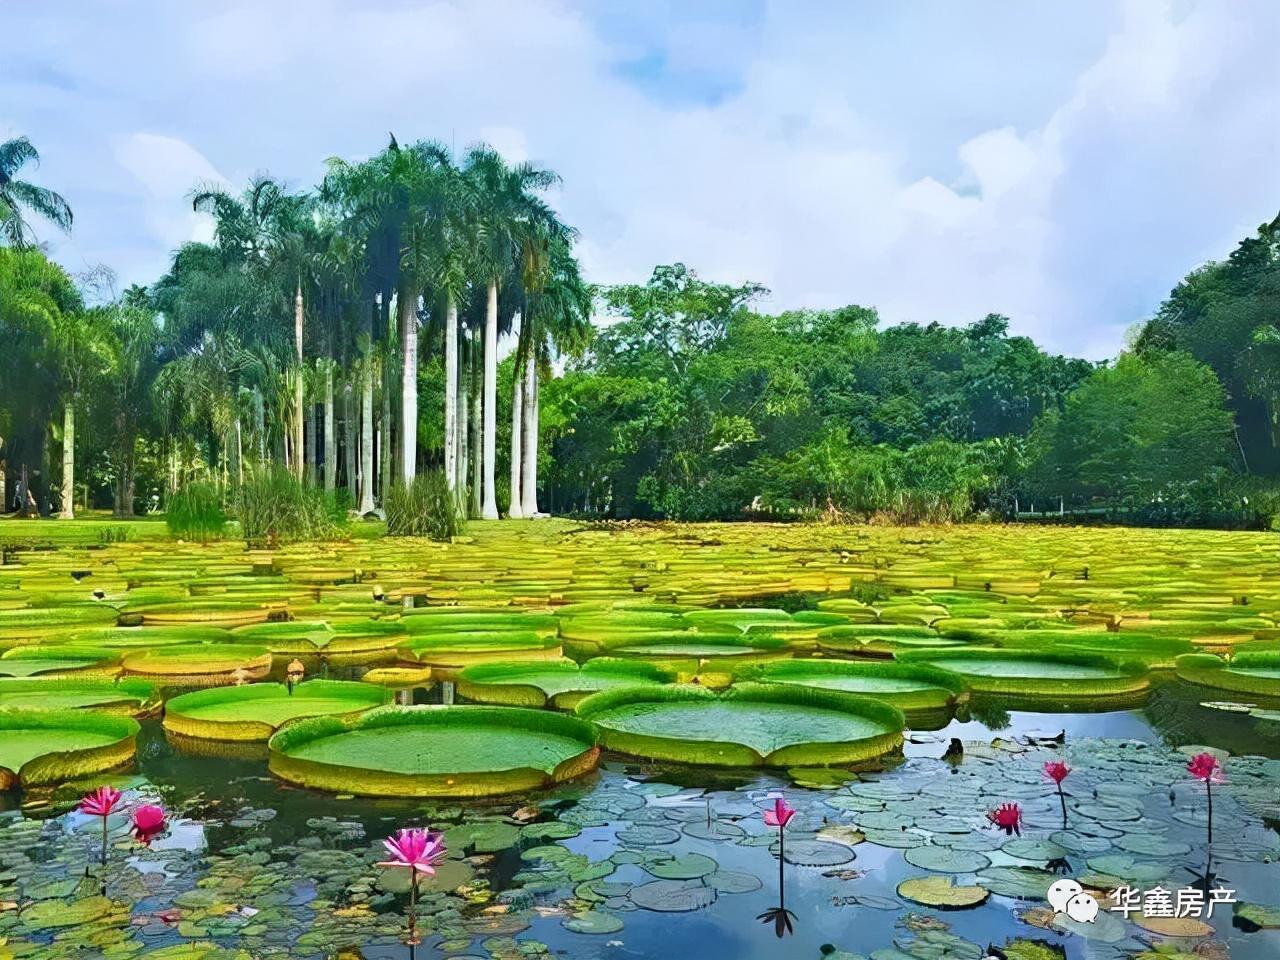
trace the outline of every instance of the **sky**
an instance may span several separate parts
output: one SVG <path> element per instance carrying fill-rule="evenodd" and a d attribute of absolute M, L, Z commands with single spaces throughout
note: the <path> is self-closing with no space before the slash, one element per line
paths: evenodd
<path fill-rule="evenodd" d="M 0 138 L 28 135 L 42 155 L 29 178 L 63 193 L 76 213 L 72 235 L 41 229 L 51 254 L 73 272 L 105 262 L 125 284 L 153 282 L 181 242 L 211 237 L 210 219 L 190 211 L 189 192 L 199 183 L 239 185 L 265 171 L 301 189 L 319 181 L 326 157 L 364 158 L 396 139 L 436 138 L 460 150 L 482 139 L 514 159 L 550 166 L 564 178 L 552 201 L 581 234 L 579 254 L 591 282 L 643 282 L 657 263 L 685 262 L 706 279 L 769 286 L 765 309 L 872 305 L 886 322 L 966 324 L 994 311 L 1052 350 L 1099 359 L 1117 354 L 1127 335 L 1193 266 L 1222 256 L 1280 209 L 1280 83 L 1273 56 L 1280 39 L 1280 5 L 1270 0 L 1077 0 L 1070 3 L 958 0 L 897 3 L 740 0 L 496 0 L 417 2 L 382 0 L 65 0 L 8 5 L 3 17 L 10 40 L 0 61 Z"/>

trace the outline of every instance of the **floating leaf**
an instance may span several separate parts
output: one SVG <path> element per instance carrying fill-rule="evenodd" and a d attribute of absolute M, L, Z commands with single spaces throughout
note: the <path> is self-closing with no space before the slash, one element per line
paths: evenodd
<path fill-rule="evenodd" d="M 664 879 L 649 882 L 632 888 L 629 894 L 631 900 L 642 909 L 660 912 L 686 912 L 704 909 L 716 901 L 717 891 L 697 880 L 678 880 Z"/>
<path fill-rule="evenodd" d="M 985 902 L 989 896 L 989 891 L 981 886 L 957 886 L 949 876 L 928 876 L 908 879 L 898 885 L 897 892 L 901 897 L 926 906 L 942 909 L 961 909 L 977 906 Z"/>

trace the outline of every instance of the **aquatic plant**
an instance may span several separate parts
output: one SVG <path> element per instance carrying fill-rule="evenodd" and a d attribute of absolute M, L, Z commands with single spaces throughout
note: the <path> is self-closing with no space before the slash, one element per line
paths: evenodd
<path fill-rule="evenodd" d="M 779 889 L 779 902 L 777 906 L 758 915 L 757 919 L 767 924 L 772 922 L 777 939 L 794 932 L 795 915 L 785 907 L 785 831 L 787 825 L 795 815 L 796 810 L 788 805 L 784 796 L 780 795 L 775 798 L 773 809 L 764 811 L 763 818 L 766 825 L 777 829 L 778 833 Z"/>
<path fill-rule="evenodd" d="M 1003 830 L 1009 836 L 1016 834 L 1020 836 L 1021 831 L 1022 815 L 1020 806 L 1014 802 L 1001 803 L 996 809 L 988 812 L 987 819 L 998 828 Z"/>
<path fill-rule="evenodd" d="M 399 829 L 396 834 L 382 841 L 391 858 L 376 864 L 381 867 L 395 869 L 408 869 L 410 873 L 408 920 L 408 944 L 413 945 L 418 944 L 416 911 L 419 875 L 434 876 L 435 868 L 444 857 L 447 851 L 443 835 L 420 828 Z"/>
<path fill-rule="evenodd" d="M 156 804 L 142 804 L 132 812 L 130 831 L 138 842 L 145 846 L 149 846 L 153 839 L 164 831 L 168 825 L 164 808 Z"/>
<path fill-rule="evenodd" d="M 183 486 L 170 497 L 165 510 L 165 521 L 170 534 L 176 538 L 204 543 L 222 539 L 226 532 L 227 518 L 220 491 L 213 484 L 205 482 L 194 482 Z"/>
<path fill-rule="evenodd" d="M 108 818 L 116 809 L 122 798 L 122 792 L 104 784 L 84 796 L 78 805 L 81 812 L 101 819 L 101 864 L 105 868 L 107 861 L 108 833 Z"/>
<path fill-rule="evenodd" d="M 1213 810 L 1212 785 L 1223 783 L 1222 766 L 1220 762 L 1212 753 L 1202 752 L 1192 757 L 1187 766 L 1188 773 L 1194 778 L 1205 784 L 1207 811 L 1207 841 L 1210 846 L 1213 841 Z"/>
<path fill-rule="evenodd" d="M 463 532 L 465 520 L 457 499 L 441 469 L 417 475 L 410 483 L 394 483 L 387 493 L 385 505 L 388 536 L 407 537 L 424 537 L 437 541 L 447 541 Z"/>
<path fill-rule="evenodd" d="M 1065 794 L 1063 788 L 1063 782 L 1072 770 L 1064 761 L 1045 761 L 1043 768 L 1044 774 L 1047 780 L 1055 784 L 1061 808 L 1063 829 L 1067 828 L 1068 821 Z"/>

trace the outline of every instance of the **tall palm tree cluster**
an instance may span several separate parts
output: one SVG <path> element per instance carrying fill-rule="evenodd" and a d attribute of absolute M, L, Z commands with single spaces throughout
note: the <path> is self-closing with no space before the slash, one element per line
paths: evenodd
<path fill-rule="evenodd" d="M 359 513 L 374 511 L 385 492 L 430 467 L 442 469 L 460 504 L 476 517 L 499 516 L 497 476 L 499 342 L 513 340 L 508 514 L 517 518 L 537 513 L 539 384 L 557 353 L 582 347 L 590 332 L 591 295 L 572 252 L 576 236 L 544 199 L 558 177 L 530 164 L 511 164 L 483 144 L 456 159 L 438 142 L 399 143 L 393 138 L 385 149 L 362 163 L 330 159 L 324 179 L 315 189 L 295 193 L 268 176 L 255 177 L 241 193 L 206 184 L 192 192 L 193 209 L 211 214 L 216 228 L 212 244 L 188 243 L 175 253 L 167 273 L 147 290 L 130 290 L 107 309 L 117 329 L 110 348 L 95 352 L 117 380 L 124 365 L 135 369 L 114 399 L 145 393 L 152 427 L 162 446 L 170 490 L 186 479 L 205 475 L 232 488 L 254 469 L 277 464 L 331 492 L 345 487 Z M 56 222 L 57 205 L 4 191 L 15 184 L 0 145 L 0 227 L 12 246 L 23 245 L 25 222 L 5 213 L 24 206 Z M 151 336 L 119 337 L 122 315 L 149 312 Z M 122 462 L 119 501 L 132 500 L 131 464 Z"/>

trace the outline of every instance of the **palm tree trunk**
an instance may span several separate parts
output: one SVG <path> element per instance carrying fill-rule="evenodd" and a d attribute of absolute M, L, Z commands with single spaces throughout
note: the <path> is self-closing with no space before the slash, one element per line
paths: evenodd
<path fill-rule="evenodd" d="M 242 423 L 240 417 L 236 416 L 234 423 L 234 428 L 236 440 L 235 452 L 236 460 L 236 466 L 237 486 L 243 486 L 243 450 Z"/>
<path fill-rule="evenodd" d="M 479 330 L 473 342 L 472 359 L 472 367 L 470 431 L 470 446 L 472 466 L 471 516 L 477 518 L 482 517 L 482 478 L 483 472 L 482 441 L 482 399 L 480 383 L 480 370 L 483 359 L 480 355 L 479 344 Z"/>
<path fill-rule="evenodd" d="M 407 486 L 416 477 L 417 453 L 417 407 L 418 347 L 417 294 L 402 291 L 399 299 L 399 322 L 401 338 L 402 371 L 400 447 L 402 453 L 401 478 Z"/>
<path fill-rule="evenodd" d="M 303 328 L 304 304 L 300 278 L 296 290 L 294 308 L 294 328 L 297 368 L 297 374 L 294 386 L 294 399 L 295 413 L 293 423 L 293 466 L 296 477 L 302 479 L 304 471 L 303 459 L 304 441 L 303 411 L 304 401 L 303 364 Z"/>
<path fill-rule="evenodd" d="M 457 462 L 458 456 L 457 431 L 458 370 L 457 307 L 451 295 L 447 302 L 445 324 L 445 407 L 444 411 L 445 431 L 444 443 L 445 451 L 445 475 L 449 490 L 454 491 L 457 486 Z"/>
<path fill-rule="evenodd" d="M 363 365 L 361 399 L 362 414 L 361 421 L 361 456 L 359 488 L 360 492 L 358 512 L 363 516 L 375 509 L 373 494 L 373 431 L 373 394 L 374 388 L 373 357 L 366 357 Z"/>
<path fill-rule="evenodd" d="M 304 446 L 305 456 L 304 475 L 307 481 L 314 483 L 316 479 L 316 438 L 314 405 L 308 402 L 305 406 L 304 427 Z"/>
<path fill-rule="evenodd" d="M 324 372 L 323 443 L 324 471 L 324 489 L 331 494 L 336 488 L 337 454 L 335 431 L 334 406 L 333 360 L 326 360 Z"/>
<path fill-rule="evenodd" d="M 524 424 L 523 457 L 524 461 L 523 476 L 522 503 L 526 516 L 532 517 L 538 514 L 537 493 L 537 465 L 539 448 L 538 429 L 538 390 L 537 367 L 532 349 L 525 362 L 523 381 L 524 397 L 523 404 Z"/>
<path fill-rule="evenodd" d="M 343 429 L 343 446 L 345 458 L 345 485 L 354 506 L 358 490 L 357 451 L 358 447 L 356 426 L 357 418 L 354 385 L 349 379 L 343 389 L 344 406 Z"/>
<path fill-rule="evenodd" d="M 518 355 L 513 365 L 512 388 L 512 410 L 510 456 L 510 498 L 508 514 L 510 518 L 521 518 L 526 515 L 522 505 L 522 460 L 524 376 Z"/>
<path fill-rule="evenodd" d="M 384 352 L 382 375 L 382 401 L 377 443 L 377 479 L 375 488 L 379 501 L 385 498 L 393 467 L 392 447 L 390 442 L 392 418 L 392 391 L 391 386 L 395 381 L 394 361 L 390 349 Z"/>
<path fill-rule="evenodd" d="M 456 488 L 455 493 L 459 504 L 465 507 L 469 482 L 469 469 L 471 453 L 469 438 L 470 410 L 470 369 L 467 364 L 472 352 L 469 341 L 465 350 L 460 351 L 459 364 L 457 421 L 455 425 L 457 453 L 456 470 Z"/>
<path fill-rule="evenodd" d="M 59 519 L 74 519 L 74 468 L 75 416 L 73 395 L 69 395 L 64 404 L 64 410 L 62 443 L 63 465 Z"/>
<path fill-rule="evenodd" d="M 496 281 L 490 281 L 488 291 L 483 355 L 484 369 L 483 426 L 483 504 L 481 514 L 484 519 L 498 519 L 495 485 L 496 453 L 496 405 L 498 294 Z"/>

